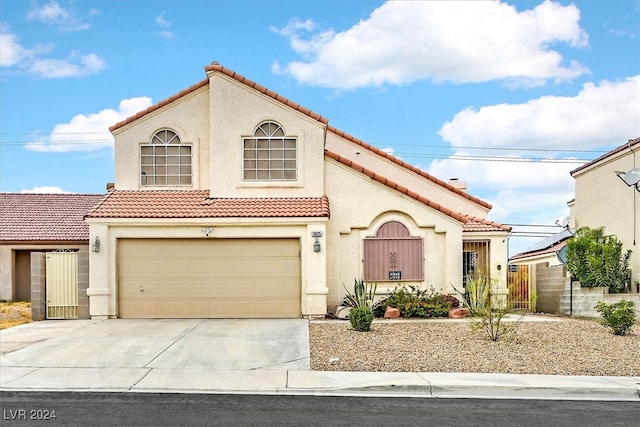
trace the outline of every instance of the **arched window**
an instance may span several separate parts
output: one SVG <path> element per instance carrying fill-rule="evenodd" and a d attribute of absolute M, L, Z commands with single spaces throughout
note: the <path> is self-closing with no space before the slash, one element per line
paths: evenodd
<path fill-rule="evenodd" d="M 398 221 L 390 221 L 383 224 L 377 231 L 375 237 L 364 239 L 364 280 L 369 281 L 422 281 L 424 277 L 424 245 L 422 237 L 412 237 L 406 227 Z"/>
<path fill-rule="evenodd" d="M 263 122 L 256 128 L 252 137 L 243 138 L 243 180 L 248 181 L 297 181 L 297 142 L 296 138 L 286 136 L 284 129 L 278 124 L 274 122 Z"/>
<path fill-rule="evenodd" d="M 154 134 L 148 143 L 142 144 L 140 153 L 141 171 L 140 182 L 141 186 L 187 186 L 192 184 L 192 148 L 190 144 L 183 144 L 178 134 L 174 131 L 170 129 L 161 129 Z"/>

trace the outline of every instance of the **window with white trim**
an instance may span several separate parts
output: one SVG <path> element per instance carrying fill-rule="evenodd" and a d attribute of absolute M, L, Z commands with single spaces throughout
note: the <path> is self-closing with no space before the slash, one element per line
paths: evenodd
<path fill-rule="evenodd" d="M 252 137 L 243 138 L 243 181 L 297 181 L 297 139 L 293 137 L 287 137 L 285 131 L 278 123 L 268 121 L 261 124 L 257 127 Z"/>
<path fill-rule="evenodd" d="M 189 144 L 184 144 L 177 133 L 169 128 L 159 130 L 154 134 L 148 143 L 141 144 L 140 153 L 141 170 L 140 181 L 140 186 L 190 186 L 192 183 L 192 146 Z"/>

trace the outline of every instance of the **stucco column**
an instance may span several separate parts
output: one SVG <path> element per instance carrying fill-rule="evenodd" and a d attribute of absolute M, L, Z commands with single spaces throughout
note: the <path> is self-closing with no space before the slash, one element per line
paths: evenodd
<path fill-rule="evenodd" d="M 301 239 L 301 254 L 306 261 L 303 265 L 307 272 L 301 276 L 306 277 L 306 284 L 303 284 L 304 292 L 303 291 L 302 311 L 303 316 L 314 317 L 324 317 L 326 313 L 327 302 L 326 297 L 328 292 L 327 283 L 327 259 L 326 228 L 325 224 L 312 224 L 307 227 L 307 235 Z"/>
<path fill-rule="evenodd" d="M 90 224 L 89 257 L 89 286 L 86 291 L 86 294 L 89 298 L 89 314 L 92 319 L 105 319 L 111 317 L 115 317 L 115 310 L 111 308 L 111 300 L 114 296 L 110 285 L 109 266 L 111 256 L 115 256 L 114 252 L 111 248 L 109 242 L 108 226 Z M 99 248 L 94 248 L 96 241 L 97 237 L 100 243 Z"/>

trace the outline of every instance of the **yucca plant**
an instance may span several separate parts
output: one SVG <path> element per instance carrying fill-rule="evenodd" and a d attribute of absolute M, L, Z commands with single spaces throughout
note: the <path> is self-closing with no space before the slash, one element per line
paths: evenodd
<path fill-rule="evenodd" d="M 345 286 L 346 294 L 343 301 L 344 305 L 356 308 L 361 307 L 366 307 L 373 311 L 379 304 L 374 302 L 377 289 L 377 283 L 373 282 L 366 282 L 362 279 L 354 279 L 354 290 L 352 294 Z"/>
<path fill-rule="evenodd" d="M 488 309 L 491 310 L 490 292 L 491 288 L 491 284 L 487 276 L 483 275 L 479 275 L 475 276 L 468 276 L 464 293 L 454 287 L 455 292 L 462 298 L 472 315 L 476 315 Z"/>

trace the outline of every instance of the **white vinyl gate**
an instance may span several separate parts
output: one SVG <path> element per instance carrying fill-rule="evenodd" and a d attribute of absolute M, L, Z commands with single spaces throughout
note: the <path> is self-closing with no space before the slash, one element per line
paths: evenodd
<path fill-rule="evenodd" d="M 78 256 L 77 252 L 48 252 L 46 256 L 46 319 L 73 319 L 78 318 Z"/>

